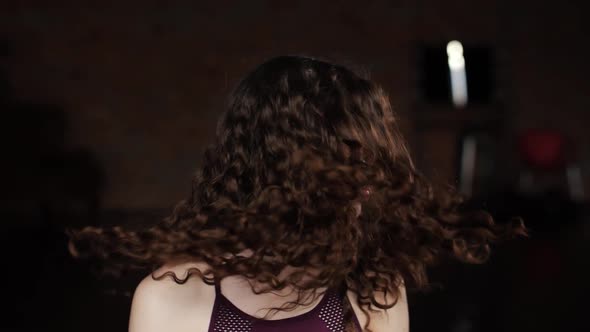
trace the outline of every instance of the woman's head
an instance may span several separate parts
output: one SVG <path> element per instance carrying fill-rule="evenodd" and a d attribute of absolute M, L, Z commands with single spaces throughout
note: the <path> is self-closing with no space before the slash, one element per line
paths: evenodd
<path fill-rule="evenodd" d="M 283 56 L 272 59 L 261 65 L 252 72 L 239 84 L 230 101 L 228 109 L 219 123 L 218 132 L 219 143 L 223 145 L 228 141 L 239 138 L 243 139 L 242 145 L 247 145 L 259 153 L 266 149 L 266 153 L 273 154 L 272 146 L 286 142 L 295 148 L 300 147 L 336 150 L 339 143 L 359 141 L 369 150 L 382 150 L 391 157 L 403 158 L 408 161 L 409 157 L 403 140 L 397 129 L 397 124 L 387 97 L 381 88 L 367 79 L 363 78 L 344 67 L 309 58 L 293 56 Z"/>
<path fill-rule="evenodd" d="M 402 164 L 412 169 L 412 163 L 387 97 L 379 86 L 344 67 L 306 57 L 292 56 L 280 56 L 262 64 L 242 80 L 231 97 L 228 108 L 221 117 L 217 129 L 217 143 L 207 152 L 216 156 L 219 169 L 226 168 L 226 188 L 233 193 L 234 203 L 247 206 L 263 187 L 290 180 L 285 174 L 279 174 L 281 168 L 289 167 L 296 151 L 301 150 L 322 156 L 337 155 L 341 158 L 365 166 L 374 159 Z M 210 204 L 217 199 L 202 191 L 203 195 L 196 198 L 200 205 Z M 207 159 L 204 168 L 213 163 L 213 158 Z"/>
<path fill-rule="evenodd" d="M 270 60 L 258 67 L 240 82 L 218 124 L 216 142 L 206 150 L 203 162 L 193 180 L 191 195 L 177 206 L 170 217 L 149 229 L 134 232 L 118 228 L 104 230 L 89 229 L 71 233 L 73 253 L 96 253 L 118 269 L 131 264 L 153 267 L 178 259 L 205 261 L 211 268 L 206 271 L 193 271 L 207 282 L 229 275 L 242 275 L 268 285 L 271 290 L 290 285 L 301 291 L 344 284 L 358 295 L 360 308 L 392 306 L 376 301 L 375 293 L 387 292 L 397 297 L 397 288 L 401 282 L 420 288 L 427 287 L 426 268 L 442 257 L 454 257 L 463 261 L 477 263 L 487 259 L 491 242 L 523 232 L 523 226 L 498 226 L 486 212 L 464 210 L 460 198 L 451 192 L 436 193 L 415 168 L 398 127 L 396 117 L 383 90 L 373 82 L 341 66 L 305 57 L 281 56 Z M 278 275 L 286 266 L 301 267 L 297 272 L 279 280 Z M 308 268 L 314 271 L 313 278 L 304 278 Z M 246 250 L 253 253 L 246 256 L 238 255 Z"/>
<path fill-rule="evenodd" d="M 279 270 L 282 265 L 321 267 L 326 274 L 323 283 L 342 282 L 359 259 L 359 250 L 369 242 L 375 243 L 381 228 L 376 225 L 379 213 L 378 208 L 367 220 L 359 219 L 363 203 L 377 205 L 383 193 L 375 190 L 386 188 L 396 190 L 395 196 L 410 188 L 415 175 L 413 165 L 387 97 L 382 89 L 374 83 L 344 67 L 315 59 L 295 56 L 283 56 L 269 60 L 247 75 L 237 86 L 217 126 L 217 142 L 206 151 L 204 162 L 195 179 L 192 197 L 187 203 L 191 211 L 197 211 L 211 219 L 202 227 L 224 227 L 241 236 L 221 250 L 234 254 L 245 248 L 254 250 L 260 257 L 271 256 L 281 263 L 271 269 Z M 224 223 L 218 218 L 221 211 L 231 216 Z M 375 195 L 371 202 L 369 192 Z M 262 267 L 255 275 L 267 269 Z"/>

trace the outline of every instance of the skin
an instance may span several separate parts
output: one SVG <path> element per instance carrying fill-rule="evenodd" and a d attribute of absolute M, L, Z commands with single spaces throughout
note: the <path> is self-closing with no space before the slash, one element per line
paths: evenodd
<path fill-rule="evenodd" d="M 135 291 L 132 303 L 129 325 L 129 332 L 159 332 L 163 331 L 186 332 L 204 332 L 208 331 L 215 295 L 215 288 L 206 284 L 199 278 L 190 278 L 185 284 L 179 285 L 169 278 L 158 281 L 154 280 L 150 274 L 141 281 Z M 229 276 L 220 281 L 223 294 L 227 298 L 240 309 L 251 316 L 263 317 L 266 312 L 261 308 L 270 307 L 280 307 L 283 303 L 296 299 L 296 294 L 288 289 L 282 291 L 257 295 L 253 293 L 246 279 L 240 276 Z M 407 300 L 405 288 L 401 287 L 401 296 L 395 306 L 387 310 L 380 309 L 376 312 L 370 312 L 371 318 L 371 329 L 376 332 L 409 332 L 409 322 Z M 172 271 L 179 277 L 186 276 L 187 270 L 194 266 L 202 270 L 207 268 L 206 264 L 198 262 L 182 263 L 181 264 L 171 263 L 163 266 L 155 272 L 156 277 L 167 271 Z M 313 309 L 322 299 L 318 298 L 315 302 L 307 306 L 301 306 L 290 312 L 280 311 L 269 319 L 281 319 L 301 315 Z M 361 326 L 365 326 L 366 318 L 356 303 L 356 295 L 348 290 L 347 295 L 351 303 L 353 310 Z M 354 203 L 358 217 L 361 212 L 361 203 Z M 293 268 L 287 267 L 282 273 L 290 272 Z M 392 303 L 392 299 L 387 298 L 387 303 Z M 379 301 L 384 302 L 382 297 Z"/>

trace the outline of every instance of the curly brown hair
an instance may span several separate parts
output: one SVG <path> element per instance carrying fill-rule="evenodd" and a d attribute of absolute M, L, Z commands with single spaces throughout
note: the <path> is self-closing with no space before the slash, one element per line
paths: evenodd
<path fill-rule="evenodd" d="M 155 268 L 173 260 L 207 262 L 208 270 L 191 269 L 186 279 L 180 279 L 170 271 L 154 279 L 170 277 L 180 284 L 195 274 L 209 284 L 231 275 L 240 275 L 268 286 L 263 292 L 292 287 L 299 291 L 299 299 L 275 310 L 290 310 L 301 304 L 314 302 L 318 295 L 313 290 L 324 287 L 345 287 L 357 294 L 357 303 L 370 321 L 368 310 L 392 308 L 398 300 L 401 283 L 420 289 L 428 287 L 427 268 L 446 256 L 470 263 L 483 263 L 489 255 L 491 243 L 526 232 L 521 221 L 499 225 L 486 212 L 465 210 L 462 198 L 451 190 L 436 190 L 415 168 L 387 97 L 381 88 L 369 80 L 342 66 L 306 57 L 282 56 L 271 59 L 254 70 L 239 84 L 218 124 L 216 143 L 206 149 L 202 166 L 194 177 L 190 196 L 178 204 L 169 217 L 146 229 L 132 230 L 120 227 L 68 230 L 71 253 L 77 257 L 99 257 L 114 271 L 130 268 Z M 288 266 L 304 268 L 279 280 L 279 273 Z M 348 330 L 352 329 L 352 310 L 345 308 Z M 354 202 L 362 202 L 362 214 L 356 217 Z M 380 303 L 378 293 L 395 300 L 391 303 Z M 245 250 L 251 250 L 251 256 L 239 255 Z M 310 290 L 314 297 L 305 296 Z"/>

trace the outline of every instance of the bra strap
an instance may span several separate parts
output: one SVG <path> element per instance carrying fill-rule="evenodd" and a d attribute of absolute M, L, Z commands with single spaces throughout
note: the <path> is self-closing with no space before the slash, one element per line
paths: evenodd
<path fill-rule="evenodd" d="M 221 289 L 220 280 L 219 280 L 216 278 L 215 277 L 214 283 L 215 287 L 215 291 L 216 297 L 220 296 L 221 294 Z"/>

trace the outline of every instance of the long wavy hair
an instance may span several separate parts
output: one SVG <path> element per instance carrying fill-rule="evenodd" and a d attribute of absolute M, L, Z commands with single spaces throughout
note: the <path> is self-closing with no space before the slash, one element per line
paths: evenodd
<path fill-rule="evenodd" d="M 75 257 L 99 257 L 112 272 L 132 268 L 155 268 L 168 262 L 180 260 L 206 262 L 208 269 L 191 268 L 185 279 L 179 279 L 171 270 L 153 279 L 170 277 L 180 284 L 195 274 L 209 284 L 228 276 L 241 275 L 267 288 L 254 290 L 257 294 L 291 287 L 299 293 L 298 299 L 274 310 L 291 310 L 299 305 L 311 303 L 320 295 L 316 289 L 345 287 L 357 294 L 357 302 L 370 324 L 369 311 L 392 308 L 399 297 L 401 284 L 420 289 L 428 288 L 427 269 L 442 258 L 455 258 L 468 263 L 482 263 L 489 257 L 491 243 L 525 233 L 523 222 L 497 224 L 487 212 L 466 210 L 462 198 L 448 187 L 437 190 L 416 170 L 398 126 L 398 121 L 383 90 L 373 82 L 342 66 L 306 57 L 280 56 L 261 65 L 243 79 L 232 94 L 227 108 L 218 122 L 216 142 L 206 149 L 202 163 L 193 180 L 191 194 L 177 205 L 170 216 L 149 228 L 132 230 L 121 227 L 68 230 L 70 251 Z M 353 331 L 351 307 L 345 306 L 347 330 Z M 286 266 L 301 268 L 283 278 L 278 277 Z M 358 217 L 354 204 L 362 204 L 362 213 Z M 240 255 L 245 250 L 251 251 L 252 255 Z"/>

